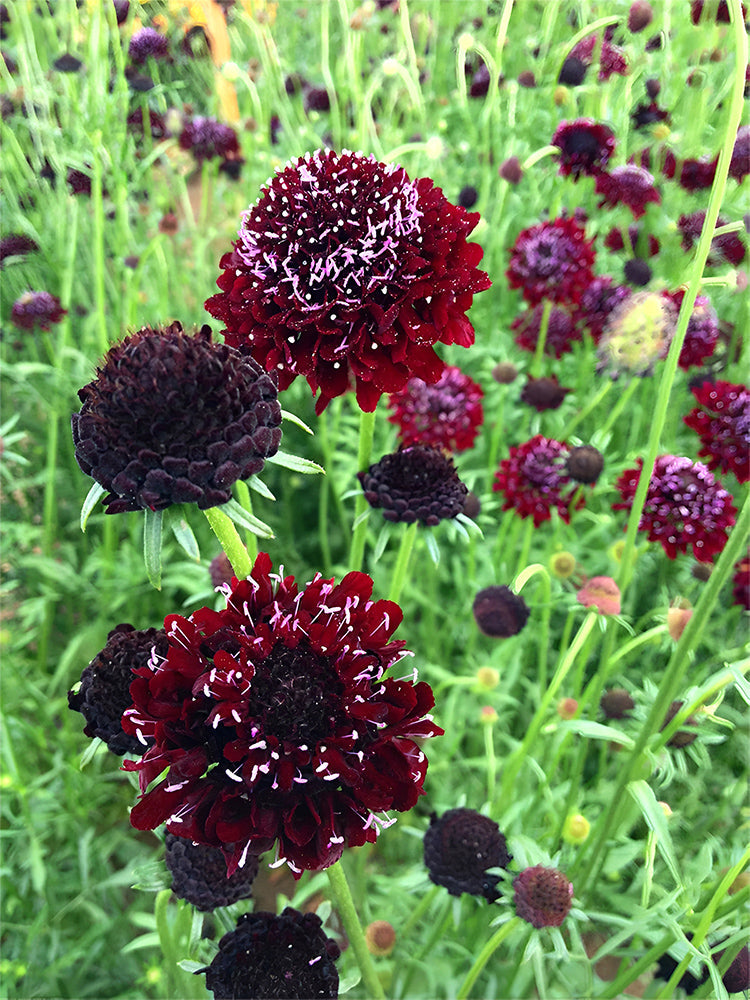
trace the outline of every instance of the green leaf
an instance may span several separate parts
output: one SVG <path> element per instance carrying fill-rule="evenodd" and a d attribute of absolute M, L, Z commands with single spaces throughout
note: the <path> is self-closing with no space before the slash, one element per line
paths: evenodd
<path fill-rule="evenodd" d="M 289 454 L 279 450 L 275 455 L 266 459 L 267 462 L 281 466 L 302 474 L 325 474 L 323 467 L 310 460 Z"/>
<path fill-rule="evenodd" d="M 193 974 L 203 971 L 206 967 L 206 963 L 202 963 L 186 959 L 182 959 L 177 963 L 179 968 L 188 973 Z"/>
<path fill-rule="evenodd" d="M 390 528 L 388 524 L 385 524 L 382 528 L 373 550 L 372 557 L 373 561 L 376 562 L 380 559 L 387 545 L 390 535 Z"/>
<path fill-rule="evenodd" d="M 275 502 L 276 498 L 265 483 L 256 475 L 253 475 L 246 480 L 248 487 L 267 499 Z"/>
<path fill-rule="evenodd" d="M 454 521 L 459 522 L 470 532 L 476 533 L 481 537 L 483 537 L 483 533 L 480 527 L 473 519 L 462 513 L 459 513 L 454 519 Z"/>
<path fill-rule="evenodd" d="M 657 836 L 657 848 L 664 858 L 678 886 L 683 885 L 667 824 L 667 819 L 662 806 L 658 802 L 651 788 L 643 779 L 629 782 L 627 789 L 639 808 L 648 826 Z"/>
<path fill-rule="evenodd" d="M 121 954 L 131 952 L 145 948 L 158 948 L 160 943 L 159 935 L 155 931 L 144 934 L 125 944 L 121 949 Z"/>
<path fill-rule="evenodd" d="M 274 538 L 275 536 L 271 528 L 263 521 L 248 512 L 235 500 L 232 499 L 218 508 L 222 511 L 235 523 L 256 535 L 266 538 Z"/>
<path fill-rule="evenodd" d="M 631 749 L 634 744 L 632 739 L 616 729 L 588 720 L 578 719 L 561 722 L 559 728 L 570 730 L 587 738 L 615 742 Z"/>
<path fill-rule="evenodd" d="M 428 530 L 423 535 L 430 556 L 435 566 L 439 565 L 440 555 L 438 544 L 433 532 Z"/>
<path fill-rule="evenodd" d="M 82 770 L 87 766 L 96 754 L 103 742 L 99 737 L 95 737 L 81 756 L 79 768 Z"/>
<path fill-rule="evenodd" d="M 198 544 L 192 529 L 187 521 L 183 517 L 172 517 L 170 520 L 170 526 L 175 537 L 178 543 L 190 558 L 197 562 L 200 562 L 200 553 Z"/>
<path fill-rule="evenodd" d="M 94 508 L 101 498 L 107 491 L 100 483 L 94 482 L 86 497 L 82 506 L 80 518 L 81 530 L 85 532 L 88 519 Z"/>
<path fill-rule="evenodd" d="M 161 582 L 162 562 L 161 558 L 163 510 L 154 511 L 146 508 L 144 514 L 144 530 L 143 534 L 144 560 L 149 580 L 152 586 L 157 590 L 161 590 Z"/>
<path fill-rule="evenodd" d="M 293 413 L 292 413 L 283 409 L 281 411 L 282 419 L 288 420 L 302 429 L 309 434 L 313 436 L 313 431 L 303 420 Z"/>

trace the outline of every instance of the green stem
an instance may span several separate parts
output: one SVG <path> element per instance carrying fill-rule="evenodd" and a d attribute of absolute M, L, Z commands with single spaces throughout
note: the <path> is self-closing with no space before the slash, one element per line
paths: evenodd
<path fill-rule="evenodd" d="M 530 369 L 530 375 L 535 378 L 540 375 L 547 336 L 549 326 L 549 322 L 553 304 L 551 300 L 545 299 L 543 303 L 539 332 Z"/>
<path fill-rule="evenodd" d="M 587 403 L 572 419 L 565 429 L 560 438 L 563 441 L 567 441 L 575 428 L 597 407 L 611 390 L 615 383 L 610 379 L 605 381 L 599 390 Z"/>
<path fill-rule="evenodd" d="M 466 1000 L 476 980 L 493 954 L 502 943 L 521 923 L 521 918 L 514 916 L 500 927 L 484 946 L 467 975 L 457 994 L 457 1000 Z"/>
<path fill-rule="evenodd" d="M 540 577 L 539 583 L 542 589 L 542 605 L 541 620 L 539 625 L 538 666 L 538 678 L 540 690 L 544 691 L 547 686 L 547 658 L 549 642 L 550 621 L 552 604 L 550 575 L 543 565 L 536 563 L 525 568 L 516 578 L 512 587 L 513 591 L 518 595 L 527 582 L 536 574 Z"/>
<path fill-rule="evenodd" d="M 362 516 L 368 511 L 368 503 L 362 491 L 357 494 L 355 506 L 355 525 L 352 536 L 349 561 L 349 571 L 358 571 L 362 569 L 367 530 L 367 518 Z M 371 412 L 362 411 L 360 419 L 360 430 L 357 463 L 357 471 L 364 471 L 370 466 L 375 420 L 375 411 Z"/>
<path fill-rule="evenodd" d="M 247 551 L 231 519 L 216 506 L 203 511 L 207 520 L 229 560 L 238 579 L 245 579 L 250 575 L 252 564 Z"/>
<path fill-rule="evenodd" d="M 497 764 L 494 745 L 493 726 L 491 723 L 484 723 L 484 733 L 485 751 L 487 766 L 487 799 L 489 803 L 493 803 L 495 795 Z"/>
<path fill-rule="evenodd" d="M 627 386 L 621 393 L 617 402 L 610 412 L 599 431 L 600 436 L 604 438 L 615 424 L 626 407 L 629 403 L 632 396 L 641 383 L 641 380 L 633 377 Z"/>
<path fill-rule="evenodd" d="M 405 527 L 402 533 L 400 545 L 394 570 L 388 600 L 398 602 L 406 577 L 409 562 L 416 536 L 419 521 L 415 521 Z"/>
<path fill-rule="evenodd" d="M 385 1000 L 385 994 L 367 947 L 364 934 L 341 862 L 340 861 L 326 869 L 333 903 L 342 921 L 349 941 L 357 961 L 368 996 L 377 1000 Z"/>

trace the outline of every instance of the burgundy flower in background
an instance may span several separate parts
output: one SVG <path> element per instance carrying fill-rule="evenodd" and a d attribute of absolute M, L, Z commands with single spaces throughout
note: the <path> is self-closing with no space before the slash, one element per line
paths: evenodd
<path fill-rule="evenodd" d="M 154 110 L 149 109 L 146 117 L 148 122 L 148 128 L 153 139 L 160 140 L 168 137 L 170 133 L 165 120 L 163 116 Z M 145 134 L 144 129 L 144 117 L 143 110 L 139 108 L 127 115 L 126 123 L 128 132 L 142 139 Z"/>
<path fill-rule="evenodd" d="M 581 175 L 597 175 L 605 168 L 615 149 L 616 143 L 614 133 L 608 126 L 595 122 L 591 119 L 582 118 L 571 121 L 564 121 L 559 124 L 551 140 L 551 145 L 557 146 L 560 150 L 558 173 L 565 176 L 570 175 L 577 181 Z"/>
<path fill-rule="evenodd" d="M 729 232 L 713 238 L 707 260 L 707 265 L 716 267 L 728 264 L 737 267 L 745 257 L 745 246 L 736 232 Z M 678 228 L 682 235 L 682 246 L 685 251 L 690 251 L 698 241 L 705 221 L 705 211 L 697 211 L 692 213 L 681 215 L 678 220 Z M 728 220 L 720 215 L 717 219 L 716 228 L 728 225 Z"/>
<path fill-rule="evenodd" d="M 128 51 L 128 55 L 132 62 L 139 65 L 146 62 L 149 57 L 160 59 L 167 56 L 169 43 L 167 38 L 151 27 L 142 27 L 134 33 L 130 40 Z"/>
<path fill-rule="evenodd" d="M 627 228 L 627 239 L 632 253 L 641 252 L 650 257 L 655 256 L 660 250 L 659 240 L 651 234 L 645 239 L 642 251 L 639 245 L 639 225 L 633 224 Z M 607 249 L 616 252 L 625 249 L 625 240 L 622 230 L 614 226 L 605 236 L 604 244 Z"/>
<path fill-rule="evenodd" d="M 729 172 L 729 176 L 733 177 L 740 184 L 750 172 L 750 124 L 739 127 L 730 161 Z"/>
<path fill-rule="evenodd" d="M 511 447 L 509 457 L 501 461 L 499 469 L 494 478 L 493 491 L 504 494 L 503 510 L 515 509 L 520 517 L 533 517 L 535 527 L 550 519 L 552 509 L 557 509 L 560 516 L 567 524 L 570 520 L 570 506 L 578 489 L 566 473 L 565 464 L 568 454 L 567 446 L 561 442 L 537 435 L 518 447 Z M 576 504 L 576 510 L 584 505 L 584 501 L 581 496 Z"/>
<path fill-rule="evenodd" d="M 306 378 L 313 392 L 320 391 L 315 410 L 320 413 L 333 398 L 355 388 L 358 406 L 372 412 L 382 393 L 399 391 L 415 376 L 430 384 L 438 380 L 444 366 L 432 348 L 435 343 L 472 345 L 475 331 L 466 316 L 474 294 L 490 286 L 489 277 L 476 267 L 482 256 L 481 246 L 466 241 L 480 217 L 451 204 L 428 178 L 410 181 L 404 169 L 353 152 L 318 151 L 288 164 L 263 188 L 259 201 L 245 213 L 239 239 L 221 261 L 220 293 L 209 298 L 205 308 L 225 324 L 228 343 L 247 345 L 258 362 L 278 372 L 280 386 L 285 389 L 299 374 Z"/>
<path fill-rule="evenodd" d="M 631 296 L 632 290 L 625 285 L 614 285 L 611 276 L 595 276 L 580 296 L 576 315 L 576 319 L 579 327 L 589 333 L 596 345 L 600 340 L 611 313 L 624 301 Z"/>
<path fill-rule="evenodd" d="M 737 512 L 730 495 L 717 481 L 706 465 L 673 455 L 665 455 L 657 457 L 638 530 L 646 531 L 650 541 L 659 542 L 670 559 L 675 559 L 679 553 L 687 553 L 690 548 L 698 562 L 711 562 L 714 556 L 722 551 L 727 539 L 727 532 L 735 522 Z M 643 460 L 638 458 L 638 467 L 624 471 L 615 484 L 624 501 L 613 505 L 613 509 L 630 510 L 643 466 Z"/>
<path fill-rule="evenodd" d="M 176 896 L 187 901 L 203 912 L 212 911 L 219 907 L 227 906 L 252 895 L 252 885 L 259 868 L 258 857 L 250 856 L 243 868 L 237 870 L 231 877 L 227 877 L 227 867 L 222 852 L 217 848 L 192 843 L 184 838 L 167 833 L 165 839 L 165 864 L 172 877 L 172 892 Z"/>
<path fill-rule="evenodd" d="M 179 137 L 179 145 L 183 149 L 191 152 L 198 163 L 218 157 L 224 160 L 236 158 L 240 153 L 240 149 L 237 134 L 231 126 L 222 123 L 211 117 L 196 116 L 186 123 Z"/>
<path fill-rule="evenodd" d="M 60 300 L 55 296 L 45 291 L 26 291 L 13 304 L 10 318 L 12 323 L 21 329 L 30 331 L 37 327 L 42 330 L 50 330 L 52 324 L 59 323 L 68 311 L 62 308 Z"/>
<path fill-rule="evenodd" d="M 556 375 L 537 378 L 529 377 L 521 393 L 520 401 L 534 407 L 539 412 L 559 408 L 567 394 L 573 390 L 560 385 Z"/>
<path fill-rule="evenodd" d="M 0 267 L 2 267 L 6 258 L 11 257 L 21 257 L 39 250 L 38 244 L 30 237 L 24 234 L 10 234 L 0 239 Z"/>
<path fill-rule="evenodd" d="M 661 204 L 661 198 L 654 185 L 654 178 L 646 169 L 632 164 L 617 167 L 608 173 L 602 173 L 597 176 L 595 184 L 595 191 L 602 196 L 599 207 L 615 207 L 619 204 L 624 204 L 629 208 L 636 219 L 644 215 L 648 203 Z"/>
<path fill-rule="evenodd" d="M 431 814 L 430 824 L 424 836 L 424 859 L 431 882 L 446 888 L 451 895 L 458 896 L 465 893 L 482 896 L 490 902 L 496 901 L 500 895 L 497 888 L 500 878 L 498 874 L 489 874 L 488 869 L 507 868 L 512 858 L 507 848 L 507 843 L 496 822 L 472 809 L 457 808 L 445 811 L 439 818 L 436 813 Z"/>
<path fill-rule="evenodd" d="M 671 122 L 671 116 L 667 110 L 659 106 L 656 100 L 651 101 L 638 104 L 631 115 L 634 128 L 638 130 L 660 122 Z"/>
<path fill-rule="evenodd" d="M 600 47 L 598 81 L 607 81 L 612 74 L 626 75 L 628 71 L 628 64 L 623 50 L 616 46 L 612 45 L 613 27 L 609 26 L 605 31 Z M 580 60 L 586 66 L 591 65 L 595 49 L 600 41 L 600 37 L 597 33 L 587 36 L 575 45 L 569 54 L 568 58 Z"/>
<path fill-rule="evenodd" d="M 551 222 L 544 222 L 521 231 L 510 251 L 510 265 L 506 273 L 511 288 L 521 288 L 524 299 L 533 306 L 547 299 L 555 303 L 576 303 L 593 277 L 592 267 L 595 259 L 593 241 L 587 241 L 584 228 L 575 219 L 560 217 Z"/>
<path fill-rule="evenodd" d="M 366 471 L 357 474 L 367 501 L 373 508 L 382 509 L 384 519 L 394 522 L 411 523 L 417 520 L 432 528 L 442 520 L 450 519 L 462 512 L 469 491 L 458 476 L 452 460 L 438 448 L 421 445 L 412 445 L 385 456 Z"/>
<path fill-rule="evenodd" d="M 243 914 L 238 921 L 236 929 L 225 934 L 219 942 L 219 950 L 209 966 L 199 971 L 206 972 L 206 986 L 213 994 L 214 1000 L 238 1000 L 242 998 L 295 998 L 302 1000 L 338 997 L 339 978 L 335 963 L 340 954 L 339 946 L 323 932 L 321 918 L 315 913 L 301 913 L 287 906 L 279 916 L 264 911 Z"/>
<path fill-rule="evenodd" d="M 684 419 L 685 424 L 699 434 L 702 445 L 697 454 L 706 460 L 709 470 L 734 473 L 739 482 L 748 482 L 750 478 L 750 391 L 743 385 L 718 380 L 714 382 L 704 381 L 702 385 L 691 390 L 699 406 L 693 409 Z"/>
<path fill-rule="evenodd" d="M 732 595 L 732 603 L 744 607 L 746 611 L 750 611 L 750 548 L 747 555 L 738 561 L 734 567 L 732 582 L 733 586 Z"/>
<path fill-rule="evenodd" d="M 472 612 L 478 628 L 483 634 L 495 638 L 508 638 L 521 632 L 531 614 L 523 598 L 504 585 L 485 587 L 477 593 L 472 604 Z"/>
<path fill-rule="evenodd" d="M 724 23 L 729 24 L 731 20 L 728 7 L 727 0 L 719 0 L 718 5 L 710 4 L 709 11 L 715 9 L 715 13 L 714 18 L 717 23 Z M 691 0 L 691 20 L 694 25 L 698 25 L 701 21 L 705 4 L 705 0 Z M 747 16 L 745 4 L 740 4 L 743 20 L 746 20 Z"/>
<path fill-rule="evenodd" d="M 698 159 L 692 158 L 683 160 L 679 175 L 679 183 L 682 188 L 690 192 L 706 189 L 712 187 L 718 163 L 718 155 L 712 160 L 702 157 Z"/>
<path fill-rule="evenodd" d="M 136 829 L 152 829 L 166 821 L 168 832 L 222 850 L 230 875 L 250 857 L 276 848 L 276 864 L 286 861 L 296 878 L 306 869 L 321 870 L 336 862 L 346 847 L 376 841 L 380 828 L 394 821 L 383 817 L 384 810 L 408 811 L 420 796 L 428 762 L 414 740 L 441 734 L 427 713 L 435 702 L 428 684 L 383 676 L 407 654 L 403 642 L 390 639 L 403 618 L 399 606 L 387 600 L 372 601 L 372 580 L 363 573 L 349 572 L 338 585 L 318 574 L 300 590 L 291 576 L 272 574 L 269 556 L 261 552 L 248 579 L 235 582 L 222 612 L 203 607 L 187 618 L 172 614 L 164 621 L 170 645 L 165 659 L 139 671 L 131 689 L 133 705 L 123 716 L 124 730 L 155 744 L 139 761 L 126 762 L 125 769 L 138 771 L 142 796 L 130 815 Z"/>
<path fill-rule="evenodd" d="M 517 915 L 536 928 L 551 926 L 559 927 L 572 908 L 573 886 L 562 872 L 555 869 L 539 866 L 534 866 L 521 872 L 514 881 L 514 898 Z"/>
<path fill-rule="evenodd" d="M 720 333 L 718 316 L 707 297 L 698 295 L 695 301 L 678 361 L 679 367 L 686 370 L 693 366 L 700 366 L 713 355 Z M 664 296 L 672 302 L 678 313 L 684 297 L 684 288 L 672 293 L 664 292 Z M 669 345 L 664 351 L 665 357 Z"/>
<path fill-rule="evenodd" d="M 394 411 L 387 419 L 399 427 L 399 437 L 403 445 L 424 444 L 456 452 L 464 451 L 472 447 L 483 421 L 482 388 L 456 366 L 446 366 L 435 385 L 429 385 L 419 378 L 411 378 L 403 390 L 390 396 L 388 406 Z"/>
<path fill-rule="evenodd" d="M 553 306 L 550 312 L 544 350 L 545 354 L 559 359 L 563 353 L 571 352 L 573 343 L 582 339 L 580 330 L 577 328 L 573 314 L 566 308 L 559 306 Z M 511 329 L 515 331 L 515 342 L 520 348 L 534 353 L 540 332 L 544 305 L 540 304 L 533 308 L 524 310 L 511 324 Z"/>

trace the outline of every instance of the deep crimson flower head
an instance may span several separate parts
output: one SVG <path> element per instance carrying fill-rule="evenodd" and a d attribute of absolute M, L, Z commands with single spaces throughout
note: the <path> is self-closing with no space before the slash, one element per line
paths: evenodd
<path fill-rule="evenodd" d="M 573 343 L 581 340 L 581 332 L 576 326 L 574 315 L 564 306 L 553 306 L 550 312 L 544 350 L 547 355 L 560 358 L 563 353 L 571 352 Z M 515 331 L 515 343 L 521 348 L 531 352 L 535 351 L 540 332 L 543 315 L 543 303 L 525 310 L 511 322 L 511 329 Z"/>
<path fill-rule="evenodd" d="M 165 632 L 161 629 L 136 630 L 130 624 L 120 624 L 109 633 L 105 646 L 83 671 L 78 692 L 68 692 L 69 707 L 83 715 L 87 724 L 83 732 L 91 738 L 97 737 L 105 741 L 111 752 L 120 755 L 142 752 L 142 746 L 135 737 L 123 731 L 121 723 L 123 713 L 132 703 L 129 691 L 136 669 L 146 665 L 155 658 L 165 654 L 168 644 Z"/>
<path fill-rule="evenodd" d="M 231 877 L 227 877 L 227 867 L 222 852 L 217 848 L 194 843 L 184 838 L 167 833 L 165 839 L 165 864 L 172 877 L 172 891 L 174 895 L 189 902 L 201 911 L 207 912 L 249 898 L 252 894 L 252 883 L 257 875 L 259 866 L 257 857 L 251 855 L 243 868 L 237 870 Z"/>
<path fill-rule="evenodd" d="M 645 169 L 630 163 L 613 169 L 610 173 L 601 173 L 597 178 L 595 184 L 595 192 L 603 196 L 598 207 L 614 207 L 621 203 L 629 207 L 636 220 L 644 214 L 648 203 L 660 204 L 661 198 L 654 185 L 654 177 Z"/>
<path fill-rule="evenodd" d="M 52 324 L 59 323 L 68 311 L 62 308 L 60 300 L 55 296 L 45 291 L 26 291 L 13 304 L 10 318 L 12 323 L 21 329 L 30 331 L 37 327 L 42 330 L 49 330 Z"/>
<path fill-rule="evenodd" d="M 490 868 L 507 868 L 512 858 L 507 849 L 507 843 L 496 822 L 470 808 L 458 808 L 445 811 L 440 818 L 433 812 L 424 839 L 424 860 L 432 882 L 446 888 L 451 895 L 457 896 L 466 893 L 484 897 L 490 902 L 496 901 L 499 896 L 497 888 L 501 876 L 487 873 Z"/>
<path fill-rule="evenodd" d="M 750 548 L 747 555 L 737 562 L 734 567 L 733 580 L 732 603 L 739 605 L 750 611 Z"/>
<path fill-rule="evenodd" d="M 551 145 L 557 146 L 561 150 L 558 173 L 565 176 L 570 175 L 577 181 L 581 175 L 597 175 L 605 168 L 615 149 L 616 143 L 613 131 L 607 126 L 586 118 L 564 121 L 559 124 L 551 140 Z"/>
<path fill-rule="evenodd" d="M 736 511 L 730 494 L 719 484 L 706 466 L 683 457 L 664 455 L 657 458 L 638 529 L 648 532 L 649 541 L 660 542 L 670 560 L 692 548 L 695 558 L 700 562 L 711 562 L 714 556 L 722 551 L 727 539 L 727 531 L 735 523 Z M 643 460 L 638 458 L 638 467 L 624 471 L 615 485 L 623 498 L 623 502 L 613 505 L 613 509 L 630 510 L 643 466 Z"/>
<path fill-rule="evenodd" d="M 593 241 L 587 241 L 584 228 L 575 219 L 559 217 L 550 222 L 543 222 L 521 231 L 510 251 L 510 265 L 506 273 L 511 288 L 521 288 L 524 299 L 533 307 L 546 299 L 556 303 L 576 303 L 593 276 L 592 268 L 595 258 Z"/>
<path fill-rule="evenodd" d="M 682 188 L 691 192 L 710 188 L 713 183 L 718 163 L 718 154 L 713 160 L 709 160 L 705 157 L 697 158 L 690 158 L 683 160 L 679 176 L 679 183 Z"/>
<path fill-rule="evenodd" d="M 507 585 L 485 587 L 477 593 L 473 601 L 472 612 L 478 627 L 483 634 L 495 638 L 508 638 L 521 632 L 531 614 L 523 598 L 516 594 Z"/>
<path fill-rule="evenodd" d="M 659 253 L 660 245 L 659 240 L 650 233 L 642 249 L 638 246 L 639 234 L 639 228 L 637 224 L 633 224 L 627 228 L 627 237 L 630 249 L 635 253 L 640 251 L 650 257 L 654 256 Z M 606 248 L 616 252 L 624 249 L 626 244 L 622 231 L 616 227 L 612 227 L 605 237 L 604 244 Z"/>
<path fill-rule="evenodd" d="M 128 56 L 134 64 L 142 64 L 150 57 L 157 59 L 167 57 L 169 44 L 167 38 L 151 27 L 142 27 L 134 33 L 130 40 L 128 51 Z"/>
<path fill-rule="evenodd" d="M 389 521 L 411 523 L 417 520 L 430 527 L 437 525 L 441 520 L 453 518 L 462 512 L 469 490 L 458 477 L 452 460 L 438 448 L 422 445 L 413 445 L 384 456 L 380 461 L 358 475 L 366 499 L 373 508 L 382 509 L 384 518 Z"/>
<path fill-rule="evenodd" d="M 381 827 L 394 821 L 381 816 L 387 810 L 408 811 L 421 794 L 428 761 L 414 740 L 443 733 L 427 714 L 435 702 L 428 684 L 383 676 L 407 654 L 403 641 L 391 639 L 403 616 L 395 602 L 372 599 L 372 579 L 360 572 L 348 573 L 339 584 L 318 574 L 300 590 L 293 577 L 273 574 L 269 556 L 261 552 L 248 579 L 233 582 L 224 611 L 202 608 L 187 618 L 172 614 L 164 621 L 170 645 L 164 661 L 139 670 L 131 688 L 133 706 L 123 716 L 123 729 L 155 744 L 137 761 L 125 762 L 125 769 L 138 771 L 142 796 L 130 815 L 136 829 L 152 829 L 165 822 L 170 833 L 223 850 L 230 875 L 251 856 L 276 848 L 277 864 L 286 861 L 296 878 L 304 869 L 321 870 L 336 862 L 346 847 L 375 841 Z"/>
<path fill-rule="evenodd" d="M 693 366 L 700 366 L 713 355 L 720 333 L 718 316 L 707 297 L 699 295 L 695 301 L 678 361 L 679 367 L 686 371 Z M 680 289 L 675 292 L 663 292 L 664 296 L 673 304 L 678 313 L 684 297 L 684 289 Z M 669 348 L 666 344 L 665 357 Z"/>
<path fill-rule="evenodd" d="M 622 302 L 631 296 L 632 291 L 627 285 L 615 285 L 609 275 L 595 277 L 581 295 L 576 314 L 576 319 L 579 327 L 588 332 L 596 345 L 602 336 L 610 315 Z"/>
<path fill-rule="evenodd" d="M 735 231 L 714 237 L 711 242 L 711 247 L 707 260 L 707 265 L 717 267 L 728 263 L 735 267 L 739 266 L 745 256 L 745 246 Z M 698 241 L 702 230 L 705 218 L 705 211 L 699 211 L 681 215 L 678 220 L 678 228 L 682 234 L 682 246 L 685 251 L 690 251 Z M 728 225 L 728 220 L 720 215 L 717 219 L 716 229 Z"/>
<path fill-rule="evenodd" d="M 626 75 L 628 71 L 628 64 L 623 50 L 611 43 L 613 28 L 607 28 L 601 41 L 598 81 L 606 81 L 612 74 Z M 578 59 L 586 66 L 590 65 L 593 59 L 594 51 L 601 38 L 597 33 L 587 36 L 575 45 L 569 55 L 569 59 Z"/>
<path fill-rule="evenodd" d="M 739 127 L 730 162 L 729 171 L 729 175 L 741 183 L 750 172 L 750 124 Z"/>
<path fill-rule="evenodd" d="M 520 401 L 534 407 L 539 413 L 546 410 L 559 408 L 567 394 L 573 390 L 560 385 L 556 375 L 537 378 L 529 377 L 521 393 Z"/>
<path fill-rule="evenodd" d="M 10 234 L 0 239 L 0 268 L 7 257 L 20 257 L 39 250 L 38 244 L 30 237 L 24 234 Z"/>
<path fill-rule="evenodd" d="M 399 391 L 412 376 L 434 384 L 444 367 L 432 347 L 438 342 L 471 346 L 475 333 L 466 315 L 475 293 L 490 287 L 489 277 L 476 267 L 483 255 L 480 245 L 466 241 L 480 217 L 450 203 L 428 178 L 411 181 L 403 169 L 354 152 L 318 151 L 288 164 L 266 184 L 257 203 L 245 213 L 238 240 L 220 262 L 219 293 L 206 301 L 206 309 L 225 324 L 228 343 L 247 345 L 258 362 L 277 372 L 282 390 L 301 374 L 314 392 L 321 390 L 315 409 L 320 413 L 333 398 L 355 388 L 358 406 L 373 412 L 382 393 Z"/>
<path fill-rule="evenodd" d="M 464 451 L 472 447 L 483 421 L 482 388 L 456 366 L 446 366 L 435 385 L 429 385 L 419 378 L 411 378 L 404 389 L 389 397 L 389 408 L 394 411 L 387 419 L 399 427 L 399 437 L 403 445 L 423 444 L 441 448 L 454 452 Z"/>
<path fill-rule="evenodd" d="M 509 457 L 501 461 L 499 469 L 495 476 L 493 491 L 504 493 L 503 510 L 515 509 L 521 518 L 533 517 L 535 528 L 550 518 L 553 507 L 567 524 L 570 520 L 570 506 L 578 489 L 566 473 L 565 462 L 568 456 L 568 448 L 564 443 L 537 435 L 518 447 L 511 447 Z M 576 509 L 584 505 L 582 496 L 576 504 Z"/>
<path fill-rule="evenodd" d="M 196 503 L 201 510 L 228 502 L 233 482 L 261 472 L 266 458 L 276 454 L 281 438 L 281 413 L 274 381 L 245 353 L 211 341 L 211 329 L 206 326 L 192 336 L 177 321 L 164 328 L 145 327 L 111 348 L 97 372 L 97 378 L 79 391 L 82 407 L 71 419 L 76 460 L 83 471 L 110 492 L 103 499 L 108 514 L 143 509 L 159 510 L 178 503 Z"/>
<path fill-rule="evenodd" d="M 283 1000 L 306 1000 L 338 997 L 339 978 L 335 963 L 340 954 L 339 946 L 323 932 L 321 918 L 315 913 L 301 913 L 287 906 L 279 916 L 266 912 L 245 913 L 239 918 L 236 929 L 224 935 L 219 942 L 219 951 L 209 966 L 201 971 L 206 973 L 206 985 L 216 1000 L 239 1000 L 243 998 L 263 998 Z"/>
<path fill-rule="evenodd" d="M 740 483 L 750 481 L 750 391 L 743 385 L 718 380 L 714 382 L 706 381 L 691 390 L 698 404 L 684 419 L 685 424 L 699 434 L 702 446 L 697 455 L 705 459 L 709 469 L 723 473 L 732 472 Z"/>
<path fill-rule="evenodd" d="M 218 157 L 224 160 L 236 158 L 241 154 L 237 134 L 233 128 L 210 117 L 196 116 L 186 123 L 179 137 L 179 144 L 182 149 L 192 152 L 198 163 Z"/>
<path fill-rule="evenodd" d="M 560 926 L 571 909 L 573 894 L 573 886 L 562 872 L 555 869 L 539 866 L 534 866 L 521 872 L 514 881 L 514 894 L 516 914 L 536 928 L 548 926 Z"/>

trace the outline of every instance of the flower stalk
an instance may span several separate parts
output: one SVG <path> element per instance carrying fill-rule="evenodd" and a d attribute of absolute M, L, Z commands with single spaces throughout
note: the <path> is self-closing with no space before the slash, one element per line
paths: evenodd
<path fill-rule="evenodd" d="M 363 929 L 358 917 L 355 905 L 341 861 L 326 869 L 332 901 L 342 921 L 357 961 L 368 996 L 378 1000 L 385 1000 L 385 992 L 376 971 L 366 943 Z"/>

